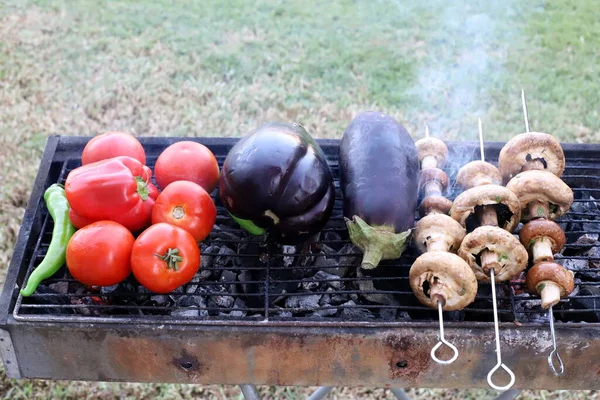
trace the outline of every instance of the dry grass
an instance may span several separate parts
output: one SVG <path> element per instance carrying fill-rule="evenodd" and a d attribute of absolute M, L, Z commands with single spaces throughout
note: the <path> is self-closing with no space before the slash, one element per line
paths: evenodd
<path fill-rule="evenodd" d="M 143 136 L 241 136 L 267 120 L 300 121 L 316 137 L 339 137 L 348 121 L 359 111 L 374 108 L 390 113 L 404 123 L 416 138 L 428 122 L 436 134 L 451 138 L 474 138 L 476 116 L 484 116 L 487 139 L 502 139 L 523 129 L 517 98 L 522 85 L 529 93 L 532 127 L 549 131 L 564 140 L 584 142 L 599 141 L 600 72 L 600 23 L 595 17 L 599 10 L 594 2 L 569 3 L 565 1 L 503 2 L 429 2 L 430 7 L 389 1 L 357 2 L 323 2 L 317 7 L 307 7 L 304 2 L 212 2 L 42 1 L 7 0 L 0 5 L 0 242 L 0 283 L 9 260 L 46 138 L 50 134 L 91 135 L 110 130 L 123 130 Z M 0 371 L 0 396 L 12 399 L 121 399 L 241 398 L 238 387 L 213 386 L 10 380 Z M 492 399 L 494 391 L 410 390 L 413 399 Z M 337 389 L 330 394 L 331 399 L 361 399 L 390 398 L 390 392 L 380 389 Z M 524 392 L 520 399 L 596 399 L 599 394 L 588 392 Z M 304 399 L 313 389 L 260 387 L 264 398 Z"/>

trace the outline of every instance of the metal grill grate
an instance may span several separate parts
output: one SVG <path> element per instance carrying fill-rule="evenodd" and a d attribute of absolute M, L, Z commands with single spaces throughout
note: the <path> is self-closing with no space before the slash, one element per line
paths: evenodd
<path fill-rule="evenodd" d="M 26 298 L 18 296 L 13 314 L 19 321 L 117 321 L 126 318 L 131 321 L 195 324 L 220 323 L 249 324 L 271 322 L 350 324 L 359 322 L 390 323 L 417 321 L 437 321 L 437 312 L 420 304 L 412 293 L 408 281 L 408 271 L 417 254 L 411 245 L 400 260 L 385 261 L 373 272 L 357 270 L 361 254 L 349 241 L 342 214 L 342 202 L 338 184 L 337 151 L 335 145 L 328 145 L 325 149 L 336 180 L 336 203 L 332 218 L 316 243 L 295 247 L 277 245 L 245 233 L 229 218 L 218 197 L 218 188 L 213 194 L 219 211 L 215 228 L 201 246 L 203 260 L 201 270 L 192 281 L 169 295 L 154 295 L 139 285 L 131 275 L 124 283 L 107 288 L 88 288 L 75 281 L 64 267 L 52 278 L 45 281 L 33 296 Z M 572 295 L 555 306 L 556 322 L 600 322 L 600 206 L 593 196 L 600 196 L 600 163 L 589 157 L 568 157 L 566 170 L 562 178 L 575 191 L 575 201 L 569 213 L 558 220 L 567 235 L 567 243 L 557 261 L 574 270 L 577 288 Z M 546 325 L 547 316 L 538 299 L 523 292 L 519 280 L 498 285 L 498 309 L 501 321 L 519 324 Z M 20 268 L 27 269 L 26 277 L 41 262 L 47 250 L 52 230 L 52 221 L 40 197 L 37 219 L 40 223 L 39 232 Z M 493 321 L 490 285 L 480 283 L 477 299 L 464 310 L 446 313 L 449 322 L 473 321 L 486 322 Z M 452 181 L 461 165 L 478 156 L 474 145 L 467 143 L 463 145 L 450 144 L 450 163 L 445 168 Z M 80 158 L 69 157 L 53 160 L 46 185 L 57 181 L 63 183 L 69 171 L 80 165 Z M 167 146 L 167 142 L 147 149 L 149 167 L 153 166 L 160 151 Z M 229 148 L 221 146 L 212 148 L 221 166 Z M 487 150 L 486 159 L 496 164 L 499 146 Z M 451 191 L 449 197 L 453 198 L 457 193 Z M 24 273 L 17 283 L 22 284 Z"/>

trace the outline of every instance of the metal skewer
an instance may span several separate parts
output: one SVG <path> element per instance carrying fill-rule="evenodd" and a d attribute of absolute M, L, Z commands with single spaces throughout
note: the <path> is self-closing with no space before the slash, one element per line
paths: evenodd
<path fill-rule="evenodd" d="M 529 133 L 530 131 L 529 125 L 527 108 L 526 103 L 525 94 L 523 89 L 522 88 L 521 94 L 523 111 L 524 115 L 525 124 L 526 128 L 526 132 Z"/>
<path fill-rule="evenodd" d="M 439 318 L 440 334 L 440 339 L 436 345 L 432 348 L 431 352 L 431 356 L 434 361 L 440 364 L 450 364 L 456 360 L 458 356 L 458 349 L 452 344 L 445 339 L 444 333 L 443 310 L 443 301 L 438 299 L 437 303 L 438 309 Z M 443 345 L 445 345 L 451 349 L 454 353 L 453 357 L 448 360 L 441 360 L 435 355 L 436 351 Z"/>
<path fill-rule="evenodd" d="M 562 360 L 557 350 L 556 338 L 555 336 L 554 323 L 553 308 L 551 305 L 548 309 L 549 317 L 548 315 L 552 341 L 553 345 L 553 349 L 550 353 L 548 357 L 548 361 L 550 368 L 556 376 L 561 376 L 564 372 L 564 365 Z M 530 131 L 528 119 L 528 115 L 525 94 L 523 88 L 521 92 L 522 106 L 525 120 L 526 132 L 529 133 Z M 555 359 L 558 363 L 558 369 L 556 368 L 555 363 Z"/>
<path fill-rule="evenodd" d="M 482 125 L 481 118 L 478 118 L 478 125 L 479 135 L 480 147 L 481 157 L 481 161 L 485 161 L 484 148 L 483 144 L 483 140 Z"/>
<path fill-rule="evenodd" d="M 489 372 L 487 376 L 488 385 L 494 389 L 501 391 L 507 390 L 515 384 L 515 375 L 506 365 L 502 363 L 499 332 L 499 328 L 496 293 L 495 286 L 495 272 L 492 267 L 490 270 L 490 277 L 492 292 L 492 300 L 494 321 L 494 325 L 496 349 L 497 363 Z M 510 375 L 510 382 L 504 386 L 498 386 L 492 382 L 492 377 L 499 368 L 503 369 Z M 482 123 L 480 117 L 478 120 L 479 135 L 481 155 L 481 160 L 485 162 L 484 153 L 483 138 Z"/>
<path fill-rule="evenodd" d="M 501 391 L 507 390 L 512 387 L 515 382 L 515 375 L 506 365 L 502 363 L 499 334 L 499 329 L 498 316 L 496 300 L 495 279 L 495 272 L 493 268 L 490 271 L 490 276 L 492 291 L 492 298 L 494 321 L 495 338 L 496 344 L 496 349 L 497 363 L 494 368 L 489 371 L 487 378 L 488 383 L 493 389 Z M 509 374 L 510 378 L 510 382 L 506 385 L 501 387 L 494 384 L 492 380 L 492 377 L 499 368 L 503 369 Z"/>
<path fill-rule="evenodd" d="M 553 349 L 548 357 L 548 362 L 551 369 L 555 375 L 560 376 L 564 373 L 564 364 L 557 351 L 557 347 L 554 327 L 553 306 L 550 306 L 548 310 L 549 314 L 549 321 L 552 341 L 553 345 Z M 557 370 L 554 363 L 555 358 L 558 361 L 559 369 Z"/>
<path fill-rule="evenodd" d="M 439 317 L 440 335 L 440 339 L 436 345 L 432 348 L 431 352 L 431 356 L 434 361 L 440 364 L 450 364 L 456 360 L 458 356 L 458 349 L 452 344 L 445 339 L 444 332 L 443 310 L 444 300 L 438 297 L 437 305 Z M 448 360 L 442 360 L 437 357 L 435 353 L 443 344 L 450 348 L 453 352 L 453 356 Z M 430 136 L 429 128 L 427 124 L 425 127 L 425 136 L 428 137 Z"/>

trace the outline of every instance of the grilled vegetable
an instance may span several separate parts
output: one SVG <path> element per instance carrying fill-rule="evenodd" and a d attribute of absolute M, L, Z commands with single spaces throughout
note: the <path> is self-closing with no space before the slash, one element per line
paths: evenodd
<path fill-rule="evenodd" d="M 75 227 L 71 223 L 69 217 L 69 204 L 66 199 L 65 190 L 59 184 L 53 184 L 44 192 L 44 197 L 49 213 L 53 220 L 54 224 L 51 242 L 44 258 L 37 268 L 33 271 L 28 279 L 27 284 L 21 291 L 22 296 L 29 296 L 33 294 L 42 280 L 46 279 L 54 275 L 61 267 L 65 263 L 67 244 L 75 231 Z"/>
<path fill-rule="evenodd" d="M 364 252 L 361 268 L 370 269 L 375 268 L 382 259 L 394 259 L 400 257 L 405 248 L 414 224 L 418 193 L 419 163 L 417 150 L 413 140 L 404 127 L 391 117 L 379 112 L 364 112 L 357 115 L 344 132 L 340 147 L 340 182 L 344 200 L 344 215 L 352 242 Z"/>
<path fill-rule="evenodd" d="M 149 168 L 132 157 L 121 156 L 88 164 L 71 171 L 67 177 L 65 185 L 66 196 L 73 212 L 73 222 L 77 224 L 105 220 L 110 220 L 119 223 L 132 231 L 138 231 L 150 225 L 152 210 L 158 191 L 152 188 L 149 182 L 152 173 Z"/>
<path fill-rule="evenodd" d="M 240 140 L 230 151 L 223 165 L 219 183 L 220 197 L 225 207 L 238 223 L 252 234 L 259 234 L 266 230 L 274 240 L 282 244 L 295 244 L 305 241 L 324 227 L 332 212 L 334 200 L 334 188 L 331 170 L 321 149 L 301 125 L 275 122 L 264 125 Z"/>

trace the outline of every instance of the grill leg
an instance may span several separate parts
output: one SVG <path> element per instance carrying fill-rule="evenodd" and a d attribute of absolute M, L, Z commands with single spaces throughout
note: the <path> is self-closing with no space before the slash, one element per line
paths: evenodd
<path fill-rule="evenodd" d="M 307 399 L 310 400 L 320 400 L 327 396 L 331 391 L 334 387 L 327 387 L 323 386 L 325 387 L 320 387 Z"/>
<path fill-rule="evenodd" d="M 241 390 L 245 399 L 248 400 L 260 400 L 260 398 L 256 389 L 255 385 L 251 384 L 242 384 L 244 385 L 240 385 Z"/>
<path fill-rule="evenodd" d="M 403 389 L 399 388 L 390 388 L 391 391 L 398 400 L 411 400 L 410 398 Z"/>
<path fill-rule="evenodd" d="M 513 400 L 520 394 L 521 390 L 508 390 L 498 396 L 495 400 Z"/>

